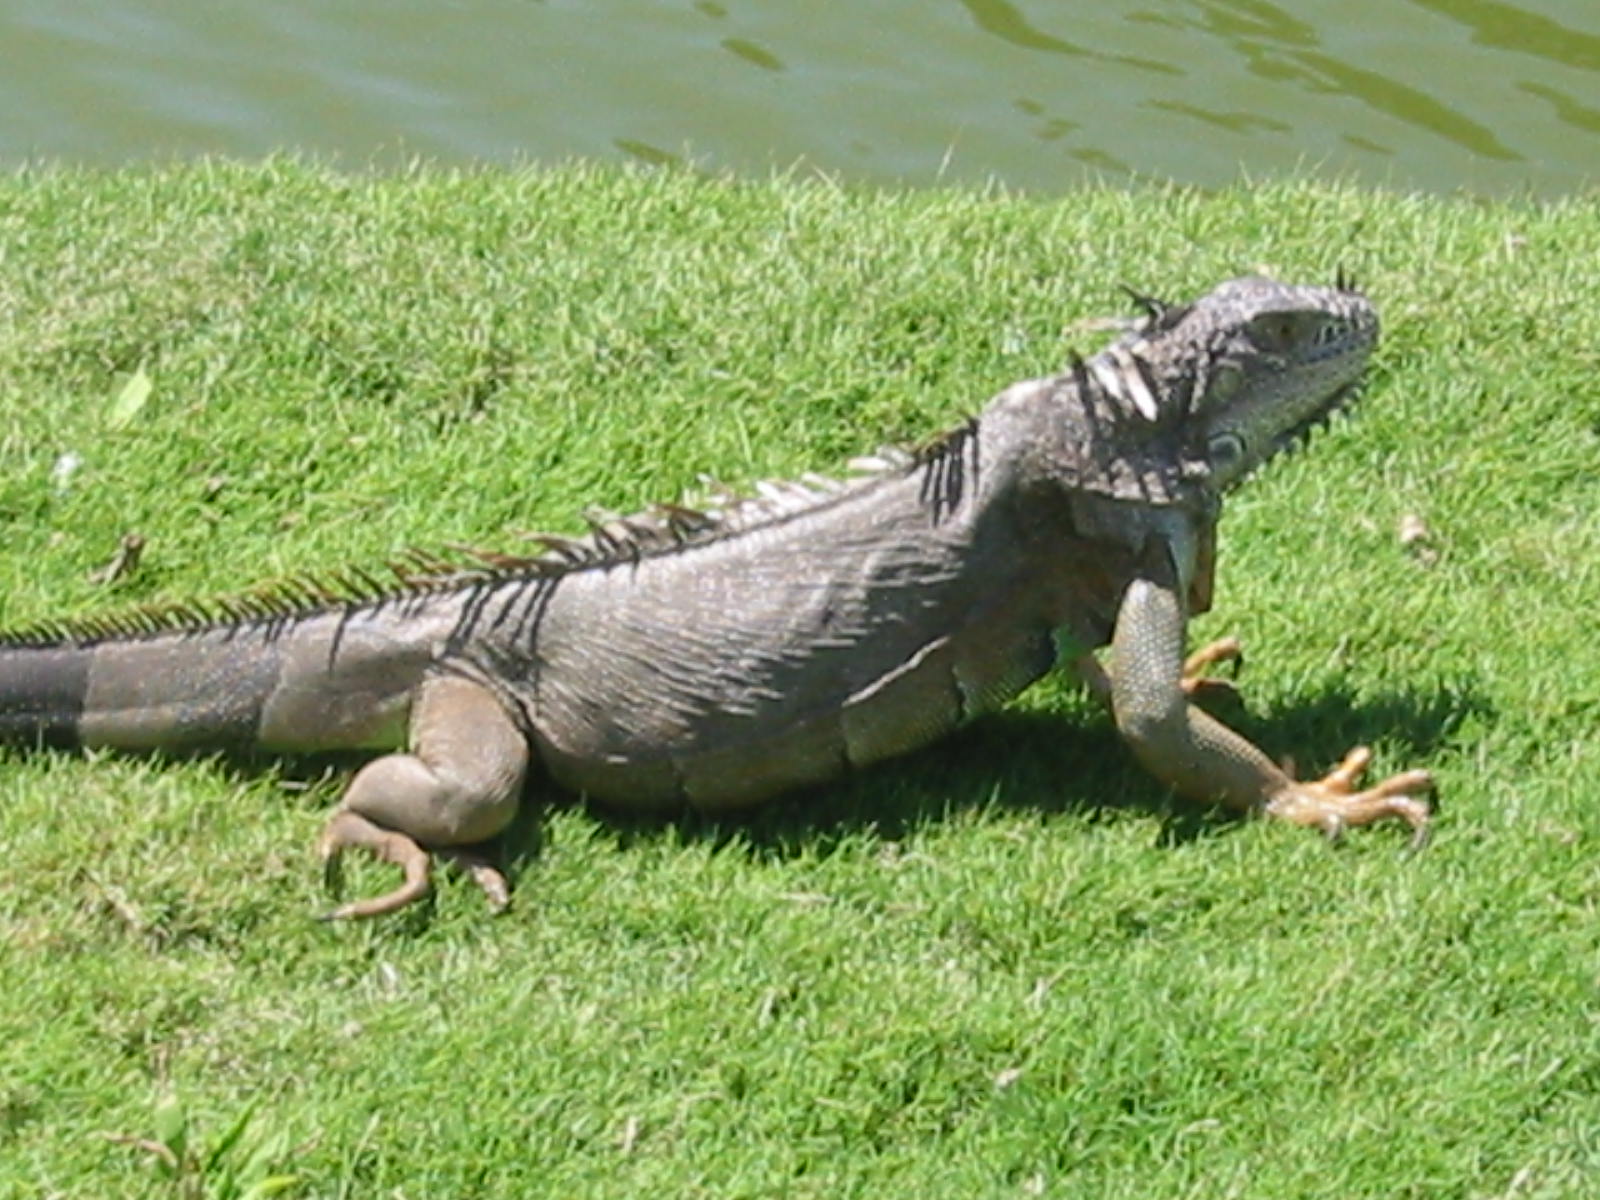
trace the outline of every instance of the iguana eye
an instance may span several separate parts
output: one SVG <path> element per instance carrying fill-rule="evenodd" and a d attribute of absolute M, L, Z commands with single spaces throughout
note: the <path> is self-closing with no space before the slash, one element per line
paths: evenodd
<path fill-rule="evenodd" d="M 1214 470 L 1226 473 L 1243 459 L 1245 452 L 1245 445 L 1242 439 L 1232 433 L 1221 433 L 1210 437 L 1207 446 L 1207 456 Z"/>

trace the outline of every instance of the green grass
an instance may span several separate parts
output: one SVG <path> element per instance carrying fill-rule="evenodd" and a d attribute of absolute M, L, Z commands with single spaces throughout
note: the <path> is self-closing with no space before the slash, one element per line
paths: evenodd
<path fill-rule="evenodd" d="M 1103 715 L 1055 681 L 938 749 L 734 823 L 637 822 L 559 802 L 515 829 L 516 908 L 491 922 L 469 883 L 448 880 L 431 906 L 365 925 L 330 928 L 309 848 L 341 777 L 299 765 L 5 752 L 0 772 L 0 1196 L 580 1196 L 1545 1197 L 1590 1195 L 1600 1171 L 1600 276 L 1600 199 L 1533 208 L 1294 183 L 1223 192 L 1079 190 L 1054 201 L 952 191 L 886 195 L 805 179 L 747 183 L 594 168 L 364 178 L 281 162 L 90 173 L 32 170 L 0 180 L 0 618 L 11 624 L 244 586 L 260 578 L 455 541 L 508 545 L 516 528 L 570 529 L 579 510 L 675 497 L 704 471 L 734 483 L 838 466 L 851 454 L 946 427 L 1010 381 L 1060 366 L 1082 318 L 1121 308 L 1116 283 L 1182 297 L 1254 267 L 1309 281 L 1354 269 L 1386 315 L 1386 336 L 1363 409 L 1239 492 L 1224 519 L 1217 605 L 1194 635 L 1242 634 L 1250 657 L 1240 726 L 1309 771 L 1370 740 L 1383 770 L 1428 766 L 1443 785 L 1435 845 L 1407 858 L 1399 830 L 1357 831 L 1340 849 L 1288 827 L 1228 821 L 1170 801 L 1131 764 Z M 109 586 L 86 578 L 130 531 L 148 540 L 138 572 Z M 151 395 L 119 428 L 112 405 L 141 366 Z M 1432 530 L 1423 554 L 1396 537 L 1407 514 Z M 390 876 L 361 866 L 352 886 L 373 891 Z"/>

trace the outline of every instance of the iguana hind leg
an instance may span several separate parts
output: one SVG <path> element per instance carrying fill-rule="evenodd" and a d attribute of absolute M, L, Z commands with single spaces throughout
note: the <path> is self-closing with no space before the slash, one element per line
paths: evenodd
<path fill-rule="evenodd" d="M 1157 561 L 1146 576 L 1135 580 L 1126 591 L 1115 628 L 1108 679 L 1113 711 L 1119 729 L 1142 764 L 1160 781 L 1191 799 L 1221 802 L 1338 834 L 1346 827 L 1393 817 L 1407 821 L 1414 830 L 1414 845 L 1426 840 L 1430 808 L 1420 796 L 1434 789 L 1431 774 L 1418 770 L 1403 772 L 1360 792 L 1353 789 L 1371 756 L 1363 747 L 1350 752 L 1338 768 L 1318 782 L 1295 781 L 1248 740 L 1192 703 L 1199 673 L 1212 662 L 1236 656 L 1236 644 L 1217 642 L 1185 660 L 1182 652 L 1186 623 L 1181 599 L 1167 564 Z"/>
<path fill-rule="evenodd" d="M 365 917 L 393 911 L 427 894 L 430 889 L 430 850 L 462 863 L 497 908 L 505 907 L 506 884 L 498 870 L 465 848 L 501 833 L 514 815 L 529 756 L 526 739 L 498 699 L 484 687 L 465 679 L 443 676 L 426 681 L 412 709 L 409 753 L 389 754 L 368 764 L 357 773 L 319 841 L 319 851 L 332 872 L 345 848 L 361 848 L 401 867 L 406 877 L 401 886 L 379 897 L 345 904 L 327 914 L 326 919 Z"/>

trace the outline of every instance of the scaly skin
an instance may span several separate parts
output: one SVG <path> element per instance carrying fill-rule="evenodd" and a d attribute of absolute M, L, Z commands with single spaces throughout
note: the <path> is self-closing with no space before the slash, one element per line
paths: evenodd
<path fill-rule="evenodd" d="M 1110 347 L 1058 377 L 1020 382 L 995 397 L 976 420 L 914 459 L 879 462 L 856 482 L 765 485 L 764 495 L 705 514 L 671 506 L 603 524 L 582 540 L 549 539 L 550 554 L 465 568 L 414 556 L 396 587 L 348 576 L 331 589 L 301 582 L 227 601 L 0 636 L 0 737 L 134 748 L 256 745 L 285 752 L 356 747 L 388 751 L 357 772 L 319 844 L 331 871 L 343 849 L 359 847 L 401 867 L 406 880 L 390 894 L 336 908 L 335 919 L 390 912 L 427 893 L 432 853 L 464 864 L 498 908 L 507 900 L 504 877 L 474 851 L 511 821 L 532 763 L 562 786 L 620 805 L 720 809 L 747 804 L 915 749 L 1017 694 L 1067 652 L 1149 774 L 1178 793 L 1329 831 L 1393 816 L 1427 832 L 1429 775 L 1411 770 L 1362 791 L 1354 785 L 1369 756 L 1358 748 L 1323 780 L 1300 783 L 1192 701 L 1211 686 L 1204 668 L 1238 653 L 1236 642 L 1217 643 L 1184 660 L 1187 615 L 1209 608 L 1217 517 L 1223 491 L 1330 413 L 1351 390 L 1376 339 L 1376 314 L 1353 288 L 1298 288 L 1251 278 L 1230 282 L 1183 308 L 1142 300 L 1147 316 Z M 1105 669 L 1090 653 L 1111 646 Z"/>
<path fill-rule="evenodd" d="M 1215 659 L 1237 655 L 1237 643 L 1231 640 L 1205 648 L 1186 663 L 1182 655 L 1185 622 L 1181 597 L 1169 576 L 1158 565 L 1128 586 L 1112 645 L 1110 698 L 1117 725 L 1142 765 L 1178 793 L 1197 800 L 1219 800 L 1232 806 L 1319 828 L 1335 838 L 1347 827 L 1393 816 L 1412 825 L 1416 846 L 1427 840 L 1430 809 L 1414 794 L 1433 790 L 1431 775 L 1413 770 L 1393 777 L 1366 791 L 1356 792 L 1353 785 L 1370 760 L 1370 752 L 1361 746 L 1349 752 L 1339 767 L 1319 781 L 1296 782 L 1250 742 L 1199 708 L 1190 696 L 1207 681 L 1195 673 Z"/>

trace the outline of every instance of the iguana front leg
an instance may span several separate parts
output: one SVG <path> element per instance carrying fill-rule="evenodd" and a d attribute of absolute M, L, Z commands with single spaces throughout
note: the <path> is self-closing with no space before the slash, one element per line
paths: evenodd
<path fill-rule="evenodd" d="M 1109 674 L 1110 702 L 1117 726 L 1143 766 L 1160 781 L 1188 798 L 1224 803 L 1304 825 L 1313 825 L 1336 837 L 1346 826 L 1366 824 L 1390 816 L 1412 825 L 1418 845 L 1427 837 L 1430 806 L 1417 795 L 1434 789 L 1431 774 L 1420 770 L 1404 772 L 1363 791 L 1355 790 L 1355 782 L 1371 758 L 1365 747 L 1350 751 L 1337 769 L 1318 781 L 1295 781 L 1252 743 L 1192 703 L 1200 671 L 1211 662 L 1234 655 L 1238 647 L 1216 642 L 1186 662 L 1183 655 L 1186 620 L 1180 593 L 1163 571 L 1153 571 L 1131 583 L 1122 601 L 1112 643 Z"/>
<path fill-rule="evenodd" d="M 463 865 L 498 909 L 505 906 L 508 891 L 499 870 L 462 848 L 485 841 L 502 831 L 514 815 L 529 755 L 526 739 L 498 699 L 483 686 L 461 678 L 440 675 L 425 682 L 411 712 L 410 753 L 386 755 L 369 763 L 357 773 L 319 842 L 319 851 L 332 870 L 344 848 L 360 847 L 403 868 L 406 882 L 386 895 L 342 905 L 324 919 L 362 917 L 391 912 L 425 895 L 430 889 L 430 849 Z"/>

